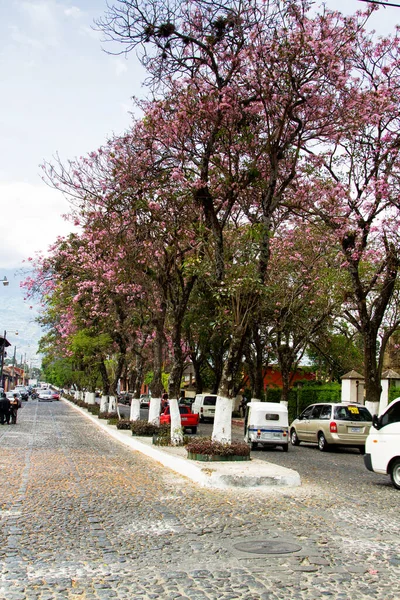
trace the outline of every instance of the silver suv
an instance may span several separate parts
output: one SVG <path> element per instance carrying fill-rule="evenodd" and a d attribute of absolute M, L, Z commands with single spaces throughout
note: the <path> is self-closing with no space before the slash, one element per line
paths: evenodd
<path fill-rule="evenodd" d="M 309 405 L 290 425 L 290 443 L 295 446 L 303 442 L 316 443 L 321 451 L 327 451 L 333 445 L 357 447 L 363 455 L 365 451 L 365 444 L 372 422 L 372 416 L 366 407 L 359 404 L 327 403 Z"/>

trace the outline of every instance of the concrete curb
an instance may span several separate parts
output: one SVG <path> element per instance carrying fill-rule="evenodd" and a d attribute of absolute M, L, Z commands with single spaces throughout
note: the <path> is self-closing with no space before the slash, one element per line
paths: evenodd
<path fill-rule="evenodd" d="M 256 459 L 250 461 L 238 462 L 205 463 L 187 459 L 185 447 L 163 447 L 163 449 L 153 446 L 151 438 L 139 438 L 132 436 L 130 431 L 118 430 L 116 426 L 112 426 L 92 415 L 85 410 L 66 399 L 62 397 L 62 401 L 66 403 L 82 414 L 115 440 L 134 450 L 142 453 L 174 471 L 186 477 L 203 487 L 223 489 L 244 488 L 268 489 L 279 486 L 289 486 L 293 487 L 301 485 L 300 475 L 295 471 Z"/>

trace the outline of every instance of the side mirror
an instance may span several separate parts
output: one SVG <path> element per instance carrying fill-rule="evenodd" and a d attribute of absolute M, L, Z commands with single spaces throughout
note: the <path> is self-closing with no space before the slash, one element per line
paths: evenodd
<path fill-rule="evenodd" d="M 372 423 L 375 429 L 379 430 L 380 428 L 380 420 L 378 416 L 377 415 L 373 415 L 372 419 Z"/>

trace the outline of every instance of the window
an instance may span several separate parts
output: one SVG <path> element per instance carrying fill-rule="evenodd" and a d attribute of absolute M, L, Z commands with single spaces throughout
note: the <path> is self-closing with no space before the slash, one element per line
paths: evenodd
<path fill-rule="evenodd" d="M 321 409 L 320 417 L 319 418 L 321 419 L 328 420 L 332 417 L 331 416 L 332 409 L 330 405 L 324 405 Z"/>
<path fill-rule="evenodd" d="M 266 420 L 275 421 L 279 421 L 279 414 L 266 413 L 265 418 Z"/>
<path fill-rule="evenodd" d="M 394 423 L 400 422 L 400 402 L 396 402 L 393 406 L 388 409 L 388 410 L 383 416 L 381 420 L 382 426 L 383 426 Z"/>
<path fill-rule="evenodd" d="M 320 418 L 321 411 L 323 407 L 320 405 L 316 406 L 315 405 L 313 410 L 310 418 L 314 420 Z"/>
<path fill-rule="evenodd" d="M 313 410 L 314 407 L 312 406 L 310 406 L 306 408 L 300 416 L 300 419 L 309 419 Z"/>
<path fill-rule="evenodd" d="M 204 400 L 203 405 L 206 406 L 215 406 L 216 402 L 216 397 L 211 396 L 207 396 L 203 398 L 205 399 Z"/>

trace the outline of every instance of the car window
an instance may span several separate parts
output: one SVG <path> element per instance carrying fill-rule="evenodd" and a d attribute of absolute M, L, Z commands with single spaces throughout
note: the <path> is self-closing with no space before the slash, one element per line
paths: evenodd
<path fill-rule="evenodd" d="M 210 396 L 205 396 L 204 399 L 203 405 L 206 406 L 215 406 L 216 402 L 216 397 Z"/>
<path fill-rule="evenodd" d="M 180 406 L 179 409 L 180 414 L 188 414 L 189 412 L 189 411 L 188 407 L 184 406 Z"/>
<path fill-rule="evenodd" d="M 334 420 L 357 421 L 372 421 L 372 416 L 369 411 L 365 407 L 361 406 L 349 405 L 336 405 L 334 412 Z"/>
<path fill-rule="evenodd" d="M 310 417 L 312 419 L 319 419 L 320 417 L 322 407 L 323 406 L 319 405 L 314 406 L 314 407 Z"/>
<path fill-rule="evenodd" d="M 386 413 L 382 416 L 381 421 L 382 426 L 384 426 L 388 424 L 400 422 L 400 402 L 396 402 L 393 406 L 388 409 Z"/>
<path fill-rule="evenodd" d="M 301 414 L 299 418 L 302 419 L 309 419 L 314 407 L 312 404 L 311 406 L 307 407 Z"/>
<path fill-rule="evenodd" d="M 272 413 L 266 413 L 265 418 L 266 420 L 273 421 L 279 421 L 280 416 L 278 415 L 280 414 Z"/>
<path fill-rule="evenodd" d="M 319 416 L 320 419 L 329 420 L 331 417 L 332 409 L 330 405 L 324 405 L 321 407 L 320 418 Z"/>

